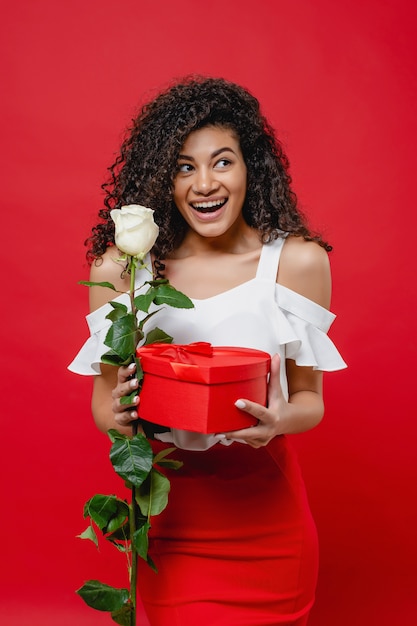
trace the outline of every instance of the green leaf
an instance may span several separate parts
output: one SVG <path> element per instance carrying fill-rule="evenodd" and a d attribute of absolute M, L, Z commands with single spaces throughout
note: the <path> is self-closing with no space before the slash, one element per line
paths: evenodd
<path fill-rule="evenodd" d="M 128 435 L 119 432 L 118 430 L 114 429 L 110 429 L 106 432 L 109 437 L 112 443 L 113 443 L 117 440 L 123 440 L 129 439 Z"/>
<path fill-rule="evenodd" d="M 154 463 L 157 464 L 163 459 L 173 452 L 178 449 L 175 447 L 169 447 L 171 448 L 166 448 L 161 450 L 159 453 L 155 454 L 154 459 Z"/>
<path fill-rule="evenodd" d="M 149 478 L 145 481 L 138 491 L 136 499 L 139 506 L 143 514 L 149 516 L 160 514 L 166 507 L 168 502 L 168 496 L 170 489 L 170 482 L 165 476 L 156 469 L 152 468 Z"/>
<path fill-rule="evenodd" d="M 113 322 L 122 317 L 128 313 L 128 309 L 126 305 L 112 301 L 108 302 L 112 306 L 113 310 L 108 313 L 105 317 L 105 318 L 110 320 Z"/>
<path fill-rule="evenodd" d="M 157 309 L 150 313 L 144 318 L 140 320 L 138 326 L 140 330 L 142 330 L 144 326 L 148 321 L 150 319 L 159 312 L 159 309 Z"/>
<path fill-rule="evenodd" d="M 172 343 L 173 337 L 169 335 L 159 328 L 157 327 L 147 333 L 145 343 L 144 345 L 155 343 Z"/>
<path fill-rule="evenodd" d="M 137 394 L 137 390 L 134 390 L 130 395 L 126 396 L 122 396 L 120 399 L 120 404 L 123 405 L 132 405 L 134 399 Z"/>
<path fill-rule="evenodd" d="M 183 466 L 183 462 L 181 461 L 166 458 L 170 453 L 175 451 L 177 449 L 174 447 L 168 448 L 160 451 L 159 453 L 154 456 L 154 464 L 163 467 L 176 470 Z"/>
<path fill-rule="evenodd" d="M 101 362 L 107 364 L 119 367 L 120 366 L 128 363 L 130 359 L 123 359 L 113 351 L 111 350 L 102 355 L 101 360 Z"/>
<path fill-rule="evenodd" d="M 157 305 L 166 304 L 172 307 L 179 308 L 185 308 L 187 309 L 195 307 L 193 303 L 186 295 L 181 292 L 176 290 L 172 285 L 168 284 L 163 284 L 158 286 L 156 295 L 154 298 L 154 303 Z"/>
<path fill-rule="evenodd" d="M 147 477 L 152 468 L 153 452 L 150 444 L 142 434 L 138 434 L 131 438 L 122 439 L 116 439 L 113 444 L 110 451 L 110 459 L 117 474 L 138 488 Z"/>
<path fill-rule="evenodd" d="M 121 500 L 115 496 L 110 496 L 98 494 L 89 499 L 84 508 L 84 517 L 89 516 L 100 529 L 104 533 L 110 533 L 123 526 L 129 514 L 129 506 L 125 501 Z"/>
<path fill-rule="evenodd" d="M 111 613 L 112 620 L 118 624 L 122 626 L 131 626 L 132 620 L 133 607 L 131 603 L 129 601 L 118 610 Z"/>
<path fill-rule="evenodd" d="M 106 540 L 108 540 L 114 543 L 115 542 L 123 541 L 124 542 L 128 541 L 130 537 L 130 529 L 129 520 L 125 520 L 127 521 L 121 526 L 115 529 L 115 531 L 106 536 Z"/>
<path fill-rule="evenodd" d="M 122 542 L 114 540 L 113 539 L 106 536 L 106 540 L 108 540 L 118 551 L 123 553 L 127 553 L 131 551 L 130 545 L 125 542 Z"/>
<path fill-rule="evenodd" d="M 155 573 L 158 573 L 158 571 L 156 566 L 154 562 L 150 556 L 148 554 L 147 562 L 148 564 Z"/>
<path fill-rule="evenodd" d="M 87 605 L 97 610 L 104 611 L 117 611 L 121 609 L 124 604 L 128 601 L 129 593 L 127 589 L 120 589 L 109 586 L 96 580 L 88 581 L 79 589 L 76 592 L 84 601 Z"/>
<path fill-rule="evenodd" d="M 113 322 L 108 331 L 105 339 L 104 344 L 109 347 L 118 355 L 123 359 L 127 359 L 135 352 L 136 344 L 135 346 L 136 323 L 135 316 L 130 313 L 118 319 Z"/>
<path fill-rule="evenodd" d="M 86 539 L 91 540 L 98 548 L 98 541 L 97 536 L 94 529 L 91 524 L 80 534 L 76 536 L 81 539 Z"/>
<path fill-rule="evenodd" d="M 142 386 L 140 383 L 143 381 L 144 375 L 144 374 L 140 359 L 135 354 L 134 361 L 136 365 L 136 371 L 135 375 L 139 382 L 139 386 L 138 390 L 139 392 Z"/>
<path fill-rule="evenodd" d="M 144 294 L 142 294 L 134 298 L 134 302 L 137 309 L 142 311 L 148 313 L 150 305 L 151 305 L 154 299 L 155 293 L 155 289 L 150 289 Z"/>
<path fill-rule="evenodd" d="M 146 282 L 145 284 L 148 284 L 153 287 L 159 287 L 160 285 L 167 284 L 169 283 L 168 279 L 161 278 L 159 279 L 147 281 Z"/>
<path fill-rule="evenodd" d="M 149 542 L 148 537 L 148 532 L 150 528 L 150 525 L 147 521 L 143 526 L 135 531 L 133 535 L 133 543 L 136 550 L 139 556 L 146 561 L 148 554 L 148 546 Z"/>
<path fill-rule="evenodd" d="M 124 304 L 120 302 L 114 301 L 109 301 L 109 303 L 113 309 L 118 310 L 119 310 L 122 312 L 127 313 L 128 311 L 128 307 Z"/>
<path fill-rule="evenodd" d="M 143 515 L 139 508 L 140 507 L 137 507 L 136 512 L 137 512 L 136 519 L 136 528 L 137 530 L 141 528 L 148 523 L 148 519 L 147 516 Z"/>
<path fill-rule="evenodd" d="M 178 470 L 179 469 L 183 466 L 183 462 L 181 461 L 176 460 L 172 459 L 164 459 L 159 462 L 158 465 L 162 467 L 167 468 L 174 470 Z"/>
<path fill-rule="evenodd" d="M 105 287 L 113 290 L 119 293 L 120 293 L 111 282 L 102 282 L 86 281 L 80 280 L 82 281 L 78 281 L 78 284 L 90 287 L 95 286 Z"/>

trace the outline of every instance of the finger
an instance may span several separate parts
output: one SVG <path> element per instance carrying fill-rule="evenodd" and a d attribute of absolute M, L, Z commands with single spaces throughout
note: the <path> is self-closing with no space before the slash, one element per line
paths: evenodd
<path fill-rule="evenodd" d="M 125 396 L 129 396 L 134 390 L 138 389 L 139 383 L 137 377 L 126 380 L 126 382 L 119 382 L 117 386 L 112 390 L 112 399 L 116 400 L 121 397 Z M 123 376 L 121 376 L 122 380 L 125 380 Z"/>
<path fill-rule="evenodd" d="M 112 409 L 113 413 L 120 413 L 131 410 L 136 410 L 140 400 L 139 395 L 135 395 L 132 399 L 128 404 L 126 402 L 122 402 L 121 398 L 123 398 L 126 396 L 114 396 L 112 404 Z"/>
<path fill-rule="evenodd" d="M 235 402 L 235 406 L 242 411 L 254 417 L 258 422 L 263 420 L 267 411 L 266 407 L 258 403 L 256 403 L 246 399 L 240 399 Z"/>
<path fill-rule="evenodd" d="M 127 366 L 122 366 L 118 368 L 118 381 L 120 382 L 124 382 L 128 380 L 134 375 L 136 370 L 136 366 L 135 363 L 132 363 Z"/>
<path fill-rule="evenodd" d="M 234 440 L 239 439 L 243 440 L 248 444 L 256 443 L 256 447 L 263 445 L 269 441 L 271 427 L 274 423 L 274 420 L 267 408 L 257 403 L 252 402 L 246 399 L 239 399 L 235 404 L 240 410 L 244 411 L 255 418 L 258 423 L 242 429 L 221 433 L 225 438 Z"/>
<path fill-rule="evenodd" d="M 272 357 L 271 362 L 270 377 L 268 387 L 268 406 L 270 407 L 274 405 L 278 400 L 282 398 L 283 394 L 281 385 L 280 380 L 280 376 L 281 360 L 279 355 L 276 354 Z"/>
<path fill-rule="evenodd" d="M 132 422 L 138 419 L 138 410 L 137 410 L 139 402 L 140 401 L 139 396 L 135 396 L 133 405 L 124 405 L 120 404 L 120 400 L 115 400 L 113 403 L 112 408 L 114 416 L 116 423 L 123 426 L 128 425 Z"/>
<path fill-rule="evenodd" d="M 138 419 L 138 415 L 137 411 L 133 410 L 134 411 L 125 411 L 121 413 L 115 413 L 114 418 L 115 422 L 121 426 L 127 426 L 131 424 L 133 422 Z"/>
<path fill-rule="evenodd" d="M 255 427 L 220 434 L 219 437 L 231 441 L 236 441 L 244 443 L 256 448 L 264 446 L 268 444 L 272 437 L 271 432 L 265 427 L 261 425 Z"/>
<path fill-rule="evenodd" d="M 222 433 L 219 435 L 228 439 L 242 439 L 246 442 L 250 437 L 250 439 L 255 438 L 259 435 L 259 431 L 253 432 L 258 427 L 253 425 L 253 427 Z"/>

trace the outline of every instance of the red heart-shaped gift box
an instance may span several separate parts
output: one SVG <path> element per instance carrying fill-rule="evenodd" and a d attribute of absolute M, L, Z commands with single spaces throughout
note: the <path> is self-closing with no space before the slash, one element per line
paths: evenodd
<path fill-rule="evenodd" d="M 151 344 L 137 349 L 137 355 L 140 359 L 144 375 L 143 385 L 140 395 L 139 415 L 142 419 L 167 427 L 204 433 L 219 433 L 249 427 L 257 422 L 254 418 L 233 405 L 238 398 L 245 398 L 266 406 L 268 374 L 270 369 L 270 355 L 265 352 L 249 348 L 214 346 L 203 341 L 192 344 Z"/>

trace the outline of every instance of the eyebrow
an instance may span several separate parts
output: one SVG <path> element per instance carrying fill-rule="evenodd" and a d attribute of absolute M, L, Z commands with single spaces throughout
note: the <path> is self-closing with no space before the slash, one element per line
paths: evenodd
<path fill-rule="evenodd" d="M 224 152 L 230 152 L 236 155 L 235 151 L 232 148 L 228 147 L 223 147 L 219 149 L 218 149 L 211 154 L 210 156 L 210 160 L 211 160 L 216 157 L 220 154 Z M 180 159 L 195 161 L 194 157 L 188 155 L 182 154 L 181 154 L 177 157 Z"/>

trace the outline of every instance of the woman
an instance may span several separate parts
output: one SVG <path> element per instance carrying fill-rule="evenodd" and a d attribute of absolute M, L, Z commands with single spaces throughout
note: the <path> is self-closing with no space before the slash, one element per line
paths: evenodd
<path fill-rule="evenodd" d="M 189 78 L 167 90 L 141 109 L 111 170 L 104 209 L 90 239 L 91 281 L 110 281 L 121 291 L 129 290 L 129 280 L 118 260 L 110 209 L 136 203 L 151 207 L 161 232 L 150 255 L 154 269 L 193 300 L 195 307 L 190 310 L 168 309 L 159 311 L 157 324 L 173 336 L 176 343 L 208 341 L 215 345 L 245 346 L 270 352 L 272 359 L 267 408 L 252 402 L 250 397 L 237 399 L 237 407 L 258 419 L 257 426 L 233 432 L 204 435 L 178 430 L 155 434 L 155 450 L 175 443 L 184 467 L 171 475 L 170 505 L 152 524 L 150 553 L 158 568 L 157 575 L 144 563 L 140 565 L 139 588 L 151 626 L 199 624 L 260 626 L 266 624 L 305 625 L 314 599 L 317 574 L 317 537 L 296 458 L 286 436 L 314 428 L 323 417 L 322 370 L 332 371 L 346 366 L 326 334 L 334 317 L 329 310 L 331 284 L 326 242 L 310 232 L 297 206 L 288 171 L 288 161 L 267 120 L 261 115 L 258 101 L 244 89 L 223 79 Z M 101 375 L 95 377 L 92 407 L 96 423 L 103 432 L 112 427 L 129 434 L 131 424 L 140 414 L 140 397 L 129 408 L 119 402 L 138 385 L 130 369 L 101 365 Z M 92 336 L 70 369 L 86 374 L 97 374 L 106 330 L 106 305 L 115 292 L 93 286 L 90 299 Z"/>

